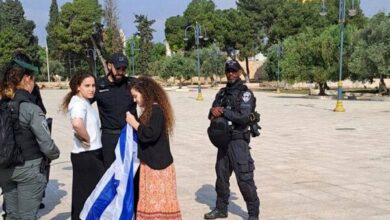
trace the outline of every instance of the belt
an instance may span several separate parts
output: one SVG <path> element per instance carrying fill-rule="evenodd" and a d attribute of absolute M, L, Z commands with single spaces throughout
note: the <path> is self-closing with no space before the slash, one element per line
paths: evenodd
<path fill-rule="evenodd" d="M 102 133 L 109 134 L 120 134 L 121 133 L 121 129 L 102 129 Z"/>
<path fill-rule="evenodd" d="M 250 137 L 248 136 L 250 136 L 249 131 L 239 131 L 233 130 L 231 134 L 231 138 L 232 140 L 243 139 L 247 141 L 249 141 Z"/>

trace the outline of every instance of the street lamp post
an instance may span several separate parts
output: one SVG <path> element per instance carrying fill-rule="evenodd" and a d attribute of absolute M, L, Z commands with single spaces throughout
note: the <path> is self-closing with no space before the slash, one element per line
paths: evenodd
<path fill-rule="evenodd" d="M 47 70 L 47 74 L 48 82 L 50 82 L 50 70 L 49 57 L 49 53 L 47 41 L 46 39 L 46 46 L 45 50 L 46 56 Z"/>
<path fill-rule="evenodd" d="M 282 55 L 283 51 L 282 45 L 278 42 L 276 49 L 277 57 L 277 93 L 280 93 L 280 86 L 279 88 L 280 80 L 280 63 L 279 63 L 281 55 Z"/>
<path fill-rule="evenodd" d="M 199 49 L 200 39 L 208 40 L 206 35 L 204 38 L 202 34 L 202 29 L 201 25 L 197 22 L 196 21 L 195 27 L 192 25 L 186 27 L 185 30 L 185 36 L 184 40 L 186 41 L 188 40 L 187 35 L 187 31 L 189 28 L 193 28 L 194 30 L 195 42 L 197 53 L 197 64 L 198 82 L 198 94 L 196 100 L 199 101 L 203 101 L 204 99 L 202 95 L 201 89 L 200 78 L 200 53 Z"/>
<path fill-rule="evenodd" d="M 96 53 L 96 49 L 94 48 L 90 49 L 85 49 L 86 53 L 87 53 L 87 57 L 91 56 L 90 55 L 90 53 L 92 53 L 92 57 L 94 62 L 93 73 L 96 78 L 97 74 L 97 70 L 96 61 L 97 56 Z"/>
<path fill-rule="evenodd" d="M 343 52 L 344 40 L 345 18 L 345 10 L 346 0 L 339 0 L 339 15 L 340 37 L 340 44 L 339 63 L 339 78 L 337 92 L 337 99 L 336 106 L 334 110 L 336 112 L 345 112 L 345 108 L 343 106 L 342 99 L 343 101 L 342 90 L 342 85 L 343 63 Z M 325 0 L 322 0 L 321 12 L 320 13 L 321 16 L 325 16 L 327 14 L 327 10 L 325 6 Z M 352 0 L 351 8 L 349 11 L 349 15 L 351 16 L 355 16 L 357 12 L 354 6 L 354 0 Z"/>
<path fill-rule="evenodd" d="M 140 50 L 139 48 L 135 48 L 135 37 L 132 38 L 134 39 L 130 41 L 130 51 L 132 66 L 132 74 L 134 77 L 135 73 L 135 51 L 139 51 Z"/>

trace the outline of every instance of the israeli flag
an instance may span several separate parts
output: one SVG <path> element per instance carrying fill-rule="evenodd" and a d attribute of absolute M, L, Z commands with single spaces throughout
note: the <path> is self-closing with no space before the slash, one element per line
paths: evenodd
<path fill-rule="evenodd" d="M 134 212 L 133 208 L 134 206 L 133 179 L 139 166 L 139 160 L 137 157 L 137 137 L 136 133 L 130 125 L 128 125 L 122 129 L 115 151 L 116 159 L 100 180 L 92 193 L 87 200 L 79 217 L 84 220 L 128 220 L 133 219 Z"/>

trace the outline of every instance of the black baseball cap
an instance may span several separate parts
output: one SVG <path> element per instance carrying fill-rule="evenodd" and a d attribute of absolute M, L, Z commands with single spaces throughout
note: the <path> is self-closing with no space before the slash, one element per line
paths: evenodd
<path fill-rule="evenodd" d="M 122 53 L 116 53 L 112 55 L 109 60 L 110 61 L 108 62 L 113 64 L 115 68 L 128 67 L 128 60 L 126 56 Z"/>
<path fill-rule="evenodd" d="M 242 68 L 238 61 L 236 60 L 228 60 L 227 62 L 226 60 L 225 67 L 225 72 L 233 71 L 237 71 L 242 69 Z"/>

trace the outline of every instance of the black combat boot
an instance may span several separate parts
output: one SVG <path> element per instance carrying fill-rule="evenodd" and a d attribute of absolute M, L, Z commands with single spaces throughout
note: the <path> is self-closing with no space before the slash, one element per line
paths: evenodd
<path fill-rule="evenodd" d="M 227 218 L 228 216 L 227 212 L 223 212 L 215 208 L 215 209 L 208 213 L 204 214 L 204 219 L 212 219 L 223 218 Z"/>

